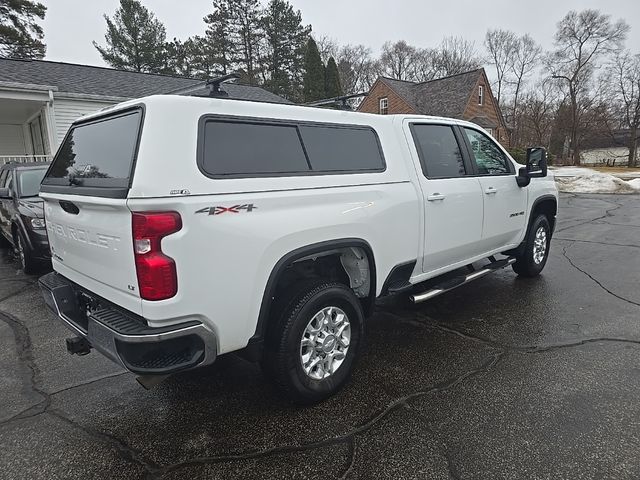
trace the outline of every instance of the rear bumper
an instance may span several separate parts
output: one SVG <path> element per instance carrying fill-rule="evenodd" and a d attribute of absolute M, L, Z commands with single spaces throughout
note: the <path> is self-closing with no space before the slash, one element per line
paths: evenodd
<path fill-rule="evenodd" d="M 55 271 L 40 278 L 39 284 L 47 306 L 62 320 L 65 325 L 77 335 L 87 340 L 91 346 L 107 357 L 134 373 L 142 375 L 165 375 L 213 363 L 217 354 L 215 335 L 201 323 L 196 320 L 159 328 L 149 327 L 143 319 L 130 312 L 115 307 L 91 292 L 86 291 Z M 91 312 L 87 313 L 89 303 Z"/>

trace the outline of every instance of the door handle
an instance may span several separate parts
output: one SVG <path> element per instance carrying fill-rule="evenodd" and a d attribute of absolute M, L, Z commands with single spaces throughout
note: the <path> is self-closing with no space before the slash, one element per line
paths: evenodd
<path fill-rule="evenodd" d="M 441 194 L 437 193 L 430 195 L 427 198 L 428 201 L 440 201 L 445 199 L 445 196 Z"/>
<path fill-rule="evenodd" d="M 493 194 L 497 193 L 497 189 L 494 187 L 487 187 L 489 188 L 485 189 L 485 194 Z"/>

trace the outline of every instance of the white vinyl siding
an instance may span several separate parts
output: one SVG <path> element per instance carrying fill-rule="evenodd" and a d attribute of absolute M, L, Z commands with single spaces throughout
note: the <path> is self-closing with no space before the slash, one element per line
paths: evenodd
<path fill-rule="evenodd" d="M 25 144 L 23 128 L 23 125 L 4 124 L 0 124 L 0 155 L 24 155 L 27 153 Z"/>
<path fill-rule="evenodd" d="M 61 143 L 70 126 L 74 121 L 83 116 L 96 111 L 114 103 L 110 103 L 82 100 L 55 99 L 54 104 L 56 132 L 55 133 L 59 144 Z"/>

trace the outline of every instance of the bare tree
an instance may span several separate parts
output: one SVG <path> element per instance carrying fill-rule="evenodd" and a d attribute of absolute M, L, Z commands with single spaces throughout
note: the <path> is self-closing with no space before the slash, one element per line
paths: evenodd
<path fill-rule="evenodd" d="M 479 68 L 481 63 L 473 42 L 468 41 L 461 37 L 454 37 L 445 37 L 441 43 L 435 50 L 435 58 L 434 62 L 436 67 L 436 78 L 459 74 Z"/>
<path fill-rule="evenodd" d="M 443 75 L 440 60 L 440 54 L 438 50 L 426 48 L 428 49 L 416 49 L 416 53 L 414 58 L 414 62 L 412 68 L 412 76 L 414 81 L 421 82 L 429 81 Z"/>
<path fill-rule="evenodd" d="M 318 47 L 322 61 L 326 65 L 330 57 L 338 58 L 338 53 L 340 49 L 338 44 L 336 40 L 325 35 L 321 36 L 313 35 L 315 41 Z"/>
<path fill-rule="evenodd" d="M 557 111 L 559 103 L 559 97 L 557 89 L 553 82 L 547 79 L 537 83 L 534 88 L 523 95 L 522 106 L 520 110 L 520 115 L 519 122 L 521 126 L 521 134 L 520 139 L 523 144 L 540 146 L 544 146 L 549 149 L 552 135 L 552 131 L 555 121 L 555 112 Z"/>
<path fill-rule="evenodd" d="M 379 68 L 376 62 L 371 55 L 371 50 L 363 45 L 346 45 L 339 49 L 336 57 L 338 66 L 338 70 L 342 87 L 345 94 L 357 93 L 369 90 L 378 75 Z"/>
<path fill-rule="evenodd" d="M 413 81 L 413 75 L 416 59 L 417 49 L 403 40 L 393 43 L 389 42 L 385 42 L 382 48 L 382 52 L 379 61 L 382 75 L 399 80 L 406 80 Z"/>
<path fill-rule="evenodd" d="M 570 148 L 573 164 L 580 165 L 580 148 L 579 141 L 581 132 L 580 115 L 581 102 L 585 103 L 589 93 L 589 82 L 592 78 L 595 67 L 595 62 L 602 56 L 620 48 L 629 28 L 627 24 L 622 20 L 612 23 L 609 15 L 603 14 L 596 10 L 586 10 L 579 12 L 571 11 L 558 23 L 555 38 L 556 50 L 551 53 L 547 60 L 547 66 L 551 73 L 552 77 L 559 80 L 567 90 L 570 104 L 571 121 L 570 136 Z"/>
<path fill-rule="evenodd" d="M 509 68 L 510 68 L 511 78 L 509 82 L 514 88 L 513 94 L 512 115 L 514 125 L 514 129 L 511 141 L 515 145 L 520 145 L 520 125 L 518 121 L 518 115 L 519 103 L 522 89 L 527 79 L 533 72 L 539 62 L 542 50 L 540 46 L 527 34 L 526 34 L 516 40 L 515 47 L 510 53 L 512 57 Z"/>
<path fill-rule="evenodd" d="M 510 71 L 513 69 L 514 56 L 514 52 L 518 46 L 519 40 L 514 32 L 498 29 L 487 30 L 484 44 L 489 54 L 490 60 L 496 71 L 496 81 L 493 89 L 496 93 L 496 99 L 501 108 L 504 100 L 502 96 L 504 86 Z"/>
<path fill-rule="evenodd" d="M 613 73 L 612 80 L 615 97 L 619 106 L 622 119 L 622 125 L 630 130 L 630 135 L 628 145 L 628 167 L 635 167 L 637 163 L 638 137 L 640 134 L 640 54 L 632 55 L 627 51 L 616 56 L 612 66 Z"/>

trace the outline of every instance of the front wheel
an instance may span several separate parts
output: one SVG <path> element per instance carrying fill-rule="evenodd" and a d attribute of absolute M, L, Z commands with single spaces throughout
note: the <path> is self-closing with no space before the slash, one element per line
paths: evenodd
<path fill-rule="evenodd" d="M 549 222 L 545 215 L 541 214 L 535 218 L 530 227 L 525 240 L 525 245 L 522 254 L 516 257 L 516 262 L 512 265 L 513 269 L 519 276 L 530 277 L 537 276 L 543 269 L 548 259 L 551 236 L 551 230 Z"/>
<path fill-rule="evenodd" d="M 348 379 L 354 366 L 363 333 L 363 325 L 364 315 L 359 301 L 350 288 L 340 283 L 317 280 L 303 286 L 294 293 L 279 314 L 268 334 L 263 363 L 264 369 L 284 395 L 299 404 L 312 404 L 324 400 L 338 391 Z"/>
<path fill-rule="evenodd" d="M 25 274 L 33 274 L 38 272 L 37 263 L 33 257 L 33 255 L 31 251 L 28 247 L 21 233 L 20 232 L 16 232 L 15 250 L 19 260 L 21 269 L 23 270 Z"/>

